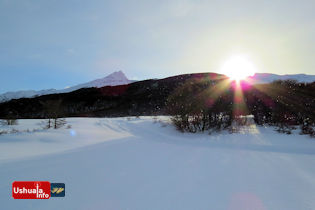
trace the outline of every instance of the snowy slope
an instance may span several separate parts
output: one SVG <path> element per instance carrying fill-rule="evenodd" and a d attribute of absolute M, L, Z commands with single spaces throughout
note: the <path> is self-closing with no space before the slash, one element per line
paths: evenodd
<path fill-rule="evenodd" d="M 0 102 L 4 102 L 12 99 L 25 98 L 30 98 L 36 96 L 51 94 L 58 93 L 65 93 L 77 90 L 81 88 L 96 87 L 113 86 L 117 85 L 128 84 L 132 82 L 132 81 L 128 79 L 122 71 L 118 71 L 111 74 L 103 78 L 91 81 L 91 82 L 81 84 L 71 87 L 64 89 L 58 90 L 54 89 L 42 90 L 38 91 L 30 90 L 24 91 L 8 92 L 0 95 Z"/>
<path fill-rule="evenodd" d="M 30 90 L 21 91 L 11 92 L 7 92 L 3 94 L 0 95 L 0 102 L 8 101 L 12 99 L 25 98 L 29 98 L 33 97 L 37 95 L 41 95 L 52 94 L 56 92 L 56 90 L 54 89 L 48 89 L 46 90 L 42 90 L 38 91 Z"/>
<path fill-rule="evenodd" d="M 141 117 L 141 119 L 131 118 L 94 119 L 72 118 L 68 119 L 73 131 L 65 129 L 28 134 L 0 135 L 0 179 L 0 197 L 1 209 L 127 209 L 134 210 L 187 209 L 244 210 L 315 209 L 315 141 L 306 136 L 277 134 L 272 128 L 257 127 L 254 132 L 246 132 L 242 134 L 231 134 L 225 133 L 212 135 L 179 133 L 171 126 L 167 124 L 167 118 L 162 118 L 163 124 L 157 123 L 150 117 Z M 53 182 L 64 182 L 66 186 L 66 198 L 52 198 L 46 201 L 32 200 L 13 200 L 11 196 L 11 185 L 14 180 L 45 180 Z M 21 120 L 16 129 L 35 128 L 39 120 Z"/>
<path fill-rule="evenodd" d="M 59 93 L 69 92 L 83 88 L 92 87 L 96 87 L 98 88 L 106 86 L 114 86 L 119 85 L 128 84 L 131 82 L 125 75 L 122 71 L 117 71 L 119 72 L 115 72 L 103 78 L 95 80 L 92 81 L 87 83 L 81 84 L 68 88 L 59 91 Z"/>
<path fill-rule="evenodd" d="M 266 73 L 257 73 L 253 76 L 248 78 L 254 83 L 267 83 L 272 82 L 276 80 L 297 80 L 295 81 L 301 82 L 310 83 L 315 81 L 315 75 L 298 74 L 286 75 L 281 75 Z"/>

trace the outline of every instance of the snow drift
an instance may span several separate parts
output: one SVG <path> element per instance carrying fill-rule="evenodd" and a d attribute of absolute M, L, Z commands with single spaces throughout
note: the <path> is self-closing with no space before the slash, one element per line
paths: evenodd
<path fill-rule="evenodd" d="M 269 209 L 273 210 L 284 209 L 315 209 L 315 141 L 307 137 L 296 134 L 286 135 L 276 133 L 272 128 L 258 127 L 252 128 L 256 132 L 248 131 L 236 134 L 220 133 L 212 135 L 179 133 L 170 125 L 167 116 L 156 119 L 149 117 L 139 118 L 92 118 L 71 118 L 66 120 L 72 125 L 72 129 L 51 130 L 29 134 L 23 133 L 0 136 L 0 172 L 1 181 L 0 188 L 0 202 L 3 209 L 148 209 L 222 209 L 235 210 L 254 209 L 258 210 Z M 11 183 L 16 180 L 45 180 L 53 182 L 62 182 L 66 184 L 66 197 L 43 201 L 35 200 L 15 200 L 11 198 Z M 20 120 L 15 129 L 35 128 L 41 120 Z M 5 126 L 0 129 L 11 129 Z"/>

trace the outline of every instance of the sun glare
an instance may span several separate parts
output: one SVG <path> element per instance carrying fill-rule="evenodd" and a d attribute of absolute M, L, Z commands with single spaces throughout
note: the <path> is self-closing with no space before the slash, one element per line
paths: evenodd
<path fill-rule="evenodd" d="M 221 73 L 226 75 L 227 76 L 232 80 L 234 80 L 239 81 L 245 79 L 246 77 L 253 76 L 256 72 L 256 68 L 255 66 L 250 60 L 247 56 L 243 55 L 236 55 L 227 60 L 223 65 L 221 69 Z"/>

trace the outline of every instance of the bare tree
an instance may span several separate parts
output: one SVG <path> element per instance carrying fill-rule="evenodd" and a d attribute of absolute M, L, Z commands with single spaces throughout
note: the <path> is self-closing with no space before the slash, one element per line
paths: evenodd
<path fill-rule="evenodd" d="M 9 112 L 5 118 L 1 123 L 1 124 L 8 125 L 17 125 L 18 123 L 17 119 L 16 119 L 12 113 L 10 111 L 10 114 Z"/>
<path fill-rule="evenodd" d="M 46 129 L 52 128 L 56 129 L 60 128 L 66 124 L 66 120 L 63 118 L 62 117 L 62 113 L 63 115 L 61 104 L 62 104 L 62 100 L 60 99 L 56 100 L 49 100 L 42 102 L 41 103 L 44 109 L 44 113 L 45 117 L 47 120 L 45 127 Z"/>

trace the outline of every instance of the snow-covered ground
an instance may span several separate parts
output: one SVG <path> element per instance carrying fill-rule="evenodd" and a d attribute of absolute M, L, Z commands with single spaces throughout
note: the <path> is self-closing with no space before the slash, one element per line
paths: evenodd
<path fill-rule="evenodd" d="M 273 128 L 255 127 L 236 134 L 221 133 L 212 135 L 179 133 L 169 124 L 166 117 L 159 117 L 162 123 L 149 117 L 138 118 L 68 118 L 67 122 L 73 126 L 69 129 L 48 130 L 31 133 L 24 133 L 0 135 L 0 209 L 125 209 L 161 210 L 166 209 L 211 209 L 218 210 L 223 209 L 232 210 L 291 209 L 298 210 L 315 209 L 315 140 L 307 136 L 278 134 Z M 13 200 L 11 185 L 16 180 L 62 182 L 66 183 L 66 197 L 46 200 Z M 20 130 L 38 128 L 41 120 L 21 120 L 14 128 Z M 0 127 L 1 130 L 12 129 L 7 127 Z"/>

